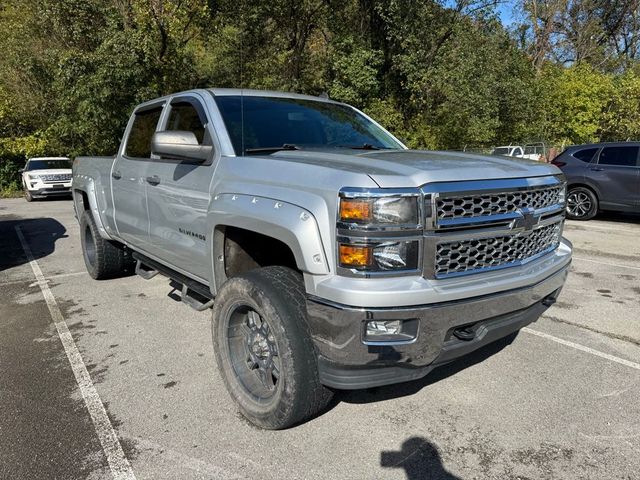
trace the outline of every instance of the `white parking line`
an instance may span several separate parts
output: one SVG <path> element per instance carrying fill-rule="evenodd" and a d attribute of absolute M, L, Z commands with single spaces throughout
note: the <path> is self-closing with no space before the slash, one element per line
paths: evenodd
<path fill-rule="evenodd" d="M 621 232 L 633 234 L 640 234 L 640 229 L 637 230 L 621 228 L 612 228 L 604 226 L 596 225 L 584 225 L 584 223 L 577 225 L 570 223 L 564 228 L 571 230 L 579 231 L 592 230 L 609 231 L 617 233 Z"/>
<path fill-rule="evenodd" d="M 15 226 L 15 229 L 43 295 L 54 323 L 89 413 L 94 424 L 95 430 L 105 454 L 114 479 L 119 480 L 135 480 L 135 475 L 123 451 L 120 443 L 106 412 L 103 404 L 97 392 L 78 349 L 69 330 L 61 311 L 33 254 L 19 226 Z"/>
<path fill-rule="evenodd" d="M 74 276 L 87 275 L 86 270 L 81 272 L 75 272 L 60 274 L 56 274 L 46 277 L 46 281 L 62 278 Z M 32 280 L 11 280 L 13 281 L 0 282 L 0 286 L 7 286 L 20 284 L 25 283 Z M 34 285 L 38 284 L 36 282 Z M 31 286 L 33 285 L 28 285 Z"/>
<path fill-rule="evenodd" d="M 640 370 L 640 364 L 615 356 L 569 341 L 526 327 L 522 329 L 522 331 L 535 335 L 578 350 L 621 364 L 635 369 Z"/>
<path fill-rule="evenodd" d="M 640 270 L 640 267 L 633 266 L 613 263 L 594 260 L 584 258 L 580 257 L 576 257 L 575 255 L 571 257 L 574 260 L 578 260 L 583 261 L 600 264 L 614 267 L 631 269 Z"/>

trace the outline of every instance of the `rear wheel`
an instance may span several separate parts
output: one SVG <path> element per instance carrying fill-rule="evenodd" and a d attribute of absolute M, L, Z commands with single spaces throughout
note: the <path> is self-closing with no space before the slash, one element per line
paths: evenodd
<path fill-rule="evenodd" d="M 304 289 L 300 274 L 288 268 L 275 266 L 258 269 L 230 279 L 222 287 L 216 297 L 213 310 L 213 339 L 218 367 L 229 393 L 238 405 L 242 414 L 255 425 L 268 429 L 279 429 L 286 428 L 311 417 L 324 408 L 331 398 L 332 392 L 319 383 L 315 350 L 307 327 Z"/>
<path fill-rule="evenodd" d="M 89 211 L 83 211 L 80 218 L 81 240 L 83 255 L 87 270 L 91 277 L 98 280 L 116 277 L 123 275 L 131 270 L 133 266 L 133 261 L 129 253 L 120 245 L 116 243 L 105 239 L 100 236 L 94 219 Z"/>
<path fill-rule="evenodd" d="M 594 192 L 587 188 L 583 187 L 575 187 L 570 189 L 569 190 L 567 196 L 567 218 L 575 220 L 588 220 L 592 218 L 597 214 L 598 208 L 598 200 Z"/>

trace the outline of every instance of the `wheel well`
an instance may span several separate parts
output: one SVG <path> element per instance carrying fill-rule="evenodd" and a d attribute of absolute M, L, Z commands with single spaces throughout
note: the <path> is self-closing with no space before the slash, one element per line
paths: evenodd
<path fill-rule="evenodd" d="M 571 189 L 579 187 L 587 189 L 591 191 L 595 196 L 598 201 L 599 201 L 599 196 L 598 194 L 594 188 L 587 184 L 581 183 L 574 183 L 567 186 L 567 191 L 568 193 Z"/>
<path fill-rule="evenodd" d="M 76 189 L 74 197 L 76 204 L 78 215 L 79 215 L 81 211 L 86 211 L 90 210 L 90 206 L 88 197 L 87 193 L 81 190 Z"/>
<path fill-rule="evenodd" d="M 257 268 L 277 265 L 299 270 L 293 253 L 289 246 L 275 238 L 248 230 L 236 227 L 227 226 L 220 228 L 224 235 L 223 253 L 224 257 L 224 272 L 227 278 L 232 277 Z"/>

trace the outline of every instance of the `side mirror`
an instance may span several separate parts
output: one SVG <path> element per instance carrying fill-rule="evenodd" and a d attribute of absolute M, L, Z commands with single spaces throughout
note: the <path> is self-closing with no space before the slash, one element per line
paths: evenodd
<path fill-rule="evenodd" d="M 211 155 L 213 148 L 212 146 L 200 145 L 194 133 L 190 131 L 163 131 L 154 133 L 151 144 L 151 153 L 163 157 L 193 160 L 202 162 L 207 160 Z"/>
<path fill-rule="evenodd" d="M 21 174 L 25 172 L 25 168 L 22 168 L 17 171 Z"/>

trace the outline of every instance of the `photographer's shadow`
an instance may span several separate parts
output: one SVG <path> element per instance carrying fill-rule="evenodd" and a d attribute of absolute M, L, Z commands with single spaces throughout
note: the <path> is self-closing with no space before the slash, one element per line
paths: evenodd
<path fill-rule="evenodd" d="M 460 480 L 460 477 L 454 475 L 447 471 L 442 463 L 440 455 L 436 447 L 430 442 L 422 437 L 413 436 L 404 441 L 399 451 L 381 451 L 380 464 L 383 468 L 396 469 L 404 469 L 408 480 Z"/>

